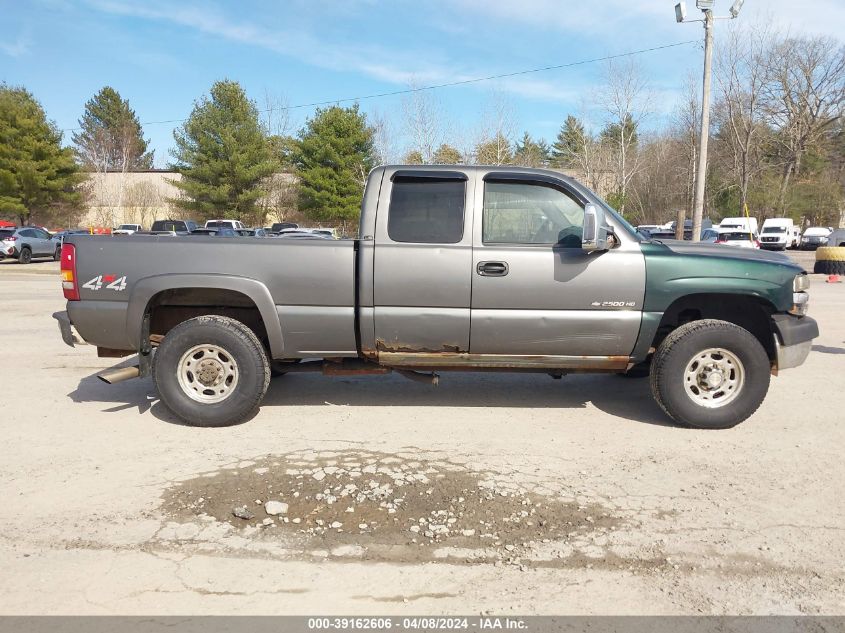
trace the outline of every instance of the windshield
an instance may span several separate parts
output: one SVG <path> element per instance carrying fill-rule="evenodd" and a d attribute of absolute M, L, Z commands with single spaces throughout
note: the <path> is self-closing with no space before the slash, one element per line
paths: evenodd
<path fill-rule="evenodd" d="M 766 233 L 782 233 L 786 232 L 786 227 L 772 226 L 768 226 L 770 227 L 764 227 L 762 232 L 765 234 Z"/>
<path fill-rule="evenodd" d="M 125 224 L 118 226 L 118 230 L 134 230 L 136 229 L 136 225 Z"/>
<path fill-rule="evenodd" d="M 734 241 L 751 241 L 752 239 L 749 233 L 743 232 L 731 232 L 729 233 L 723 233 L 719 236 L 721 240 Z"/>

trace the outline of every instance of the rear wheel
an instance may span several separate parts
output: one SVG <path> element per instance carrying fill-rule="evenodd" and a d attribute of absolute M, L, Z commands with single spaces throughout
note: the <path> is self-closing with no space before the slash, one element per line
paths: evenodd
<path fill-rule="evenodd" d="M 220 427 L 235 424 L 245 420 L 257 409 L 268 387 L 270 378 L 270 365 L 264 348 L 252 330 L 242 323 L 230 318 L 210 315 L 193 318 L 178 325 L 165 336 L 155 353 L 153 365 L 153 378 L 162 401 L 171 411 L 188 424 L 195 426 Z"/>
<path fill-rule="evenodd" d="M 18 260 L 20 264 L 30 264 L 32 257 L 32 253 L 29 247 L 23 247 L 20 252 Z"/>
<path fill-rule="evenodd" d="M 731 323 L 717 320 L 702 320 L 686 324 L 676 329 L 661 343 L 652 361 L 651 387 L 655 400 L 671 418 L 683 424 L 704 429 L 723 429 L 733 427 L 751 416 L 761 404 L 767 392 L 770 380 L 770 365 L 768 355 L 759 341 L 747 330 Z"/>

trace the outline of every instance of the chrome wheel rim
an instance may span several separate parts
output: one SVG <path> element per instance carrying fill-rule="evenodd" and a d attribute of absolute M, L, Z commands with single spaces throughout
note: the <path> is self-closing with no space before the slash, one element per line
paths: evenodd
<path fill-rule="evenodd" d="M 239 371 L 237 363 L 232 355 L 220 346 L 209 344 L 195 346 L 186 351 L 181 358 L 177 367 L 177 376 L 179 384 L 185 394 L 193 400 L 206 404 L 218 403 L 229 397 L 236 389 L 239 377 Z"/>
<path fill-rule="evenodd" d="M 688 363 L 684 375 L 684 389 L 686 394 L 695 404 L 707 408 L 719 408 L 727 405 L 736 399 L 743 389 L 745 378 L 745 372 L 743 364 L 735 354 L 722 348 L 710 348 L 695 354 Z"/>

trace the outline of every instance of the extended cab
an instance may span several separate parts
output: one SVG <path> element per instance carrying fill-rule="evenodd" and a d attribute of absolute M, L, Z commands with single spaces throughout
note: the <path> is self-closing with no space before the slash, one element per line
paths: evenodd
<path fill-rule="evenodd" d="M 558 377 L 571 372 L 650 374 L 653 395 L 665 412 L 678 422 L 705 428 L 726 428 L 745 420 L 759 407 L 768 389 L 771 375 L 803 363 L 819 330 L 807 313 L 808 276 L 784 256 L 717 245 L 643 239 L 616 211 L 579 183 L 554 171 L 508 167 L 386 166 L 371 171 L 364 191 L 358 240 L 232 238 L 140 236 L 120 243 L 94 236 L 69 236 L 64 243 L 61 268 L 68 311 L 56 314 L 64 340 L 71 345 L 86 341 L 107 357 L 139 353 L 137 365 L 100 374 L 108 382 L 152 374 L 162 401 L 186 423 L 218 427 L 246 419 L 260 404 L 272 374 L 317 370 L 328 375 L 398 372 L 413 379 L 436 383 L 438 371 L 532 371 Z"/>

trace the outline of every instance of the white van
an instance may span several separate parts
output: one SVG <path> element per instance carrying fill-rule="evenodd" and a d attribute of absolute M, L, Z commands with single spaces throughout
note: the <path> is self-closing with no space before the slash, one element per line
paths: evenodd
<path fill-rule="evenodd" d="M 760 239 L 761 247 L 770 250 L 784 250 L 790 247 L 794 246 L 796 228 L 791 218 L 771 218 L 764 221 Z"/>
<path fill-rule="evenodd" d="M 758 233 L 758 223 L 755 217 L 747 218 L 743 216 L 739 217 L 724 218 L 720 223 L 718 227 L 714 227 L 720 230 L 745 231 L 754 234 Z"/>

